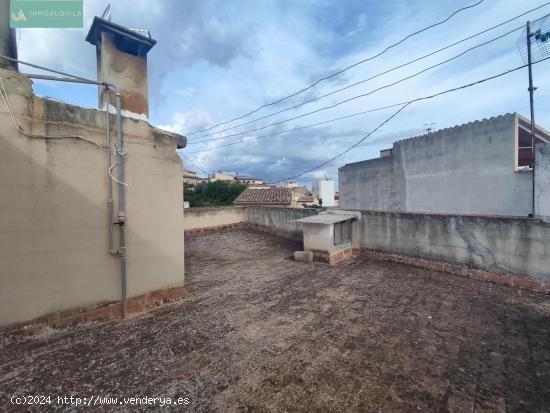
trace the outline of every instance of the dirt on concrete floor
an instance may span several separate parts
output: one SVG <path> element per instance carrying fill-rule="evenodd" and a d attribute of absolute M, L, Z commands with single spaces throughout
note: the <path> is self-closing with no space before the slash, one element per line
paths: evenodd
<path fill-rule="evenodd" d="M 189 404 L 164 410 L 203 412 L 301 411 L 305 412 L 396 411 L 480 412 L 485 411 L 534 412 L 550 411 L 550 298 L 544 295 L 401 265 L 358 258 L 332 266 L 320 263 L 302 264 L 289 258 L 299 244 L 265 234 L 236 230 L 188 236 L 186 240 L 186 268 L 187 296 L 180 301 L 125 322 L 91 324 L 31 337 L 3 334 L 0 361 L 0 409 L 8 411 L 34 410 L 32 406 L 10 405 L 11 395 L 75 396 L 92 400 L 93 396 L 110 397 L 154 397 L 189 398 Z M 95 405 L 93 411 L 148 411 L 152 406 Z M 49 409 L 79 410 L 75 405 L 50 404 Z"/>

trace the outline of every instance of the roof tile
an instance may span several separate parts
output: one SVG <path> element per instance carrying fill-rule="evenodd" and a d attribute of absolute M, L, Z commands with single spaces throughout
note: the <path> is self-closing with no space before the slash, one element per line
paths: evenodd
<path fill-rule="evenodd" d="M 249 188 L 244 191 L 235 199 L 234 204 L 239 205 L 290 205 L 292 202 L 292 191 L 288 188 L 279 188 L 253 189 Z"/>

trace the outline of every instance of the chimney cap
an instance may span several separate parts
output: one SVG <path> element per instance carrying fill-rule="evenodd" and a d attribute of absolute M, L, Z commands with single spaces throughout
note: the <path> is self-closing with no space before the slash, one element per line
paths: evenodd
<path fill-rule="evenodd" d="M 156 44 L 156 40 L 125 27 L 99 17 L 95 16 L 87 36 L 85 40 L 96 46 L 100 45 L 101 37 L 101 33 L 105 32 L 113 35 L 114 41 L 117 48 L 122 51 L 130 54 L 142 57 L 146 55 L 151 48 Z"/>

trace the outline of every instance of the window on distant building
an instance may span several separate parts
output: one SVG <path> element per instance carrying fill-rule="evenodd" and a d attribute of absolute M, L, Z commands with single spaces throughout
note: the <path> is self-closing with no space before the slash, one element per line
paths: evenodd
<path fill-rule="evenodd" d="M 533 162 L 532 139 L 529 125 L 524 125 L 522 122 L 518 127 L 518 133 L 517 135 L 518 139 L 517 146 L 517 168 L 523 170 L 532 168 Z M 537 130 L 535 144 L 549 142 L 549 137 L 544 135 Z"/>
<path fill-rule="evenodd" d="M 351 242 L 352 229 L 351 228 L 351 220 L 348 220 L 340 222 L 334 224 L 334 245 L 339 245 L 347 242 Z"/>

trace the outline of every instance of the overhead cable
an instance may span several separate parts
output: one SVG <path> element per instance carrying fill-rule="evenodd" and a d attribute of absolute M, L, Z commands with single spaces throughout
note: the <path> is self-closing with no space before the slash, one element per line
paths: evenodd
<path fill-rule="evenodd" d="M 373 130 L 342 152 L 331 158 L 330 159 L 319 164 L 314 167 L 293 176 L 287 177 L 271 183 L 274 184 L 287 180 L 291 180 L 306 174 L 326 165 L 337 159 L 359 145 L 382 126 L 391 120 L 404 109 L 411 104 L 418 101 L 431 99 L 438 96 L 452 92 L 468 88 L 512 73 L 522 69 L 528 66 L 528 63 L 520 66 L 474 82 L 450 89 L 427 96 L 411 100 L 405 103 L 398 110 L 385 120 Z M 550 56 L 533 63 L 534 64 L 550 59 Z"/>
<path fill-rule="evenodd" d="M 337 76 L 350 69 L 366 62 L 374 59 L 382 55 L 391 49 L 399 45 L 409 39 L 432 28 L 436 27 L 445 23 L 456 15 L 461 12 L 475 7 L 482 3 L 485 0 L 480 0 L 473 4 L 457 9 L 446 18 L 416 31 L 408 35 L 396 42 L 388 46 L 380 52 L 368 58 L 363 59 L 334 72 L 317 80 L 311 84 L 291 94 L 266 104 L 264 104 L 250 111 L 249 112 L 227 121 L 221 122 L 208 128 L 187 133 L 184 135 L 189 136 L 198 133 L 206 132 L 222 125 L 238 120 L 242 119 L 266 107 L 274 105 L 304 92 L 314 87 L 318 84 L 324 81 Z"/>
<path fill-rule="evenodd" d="M 261 127 L 251 129 L 240 132 L 227 135 L 220 137 L 201 140 L 190 142 L 187 144 L 190 145 L 215 140 L 226 139 L 230 137 L 238 136 L 252 132 L 254 132 L 265 129 L 272 126 L 278 125 L 323 111 L 328 110 L 357 99 L 362 98 L 410 79 L 418 76 L 428 71 L 457 59 L 474 50 L 496 41 L 521 29 L 523 29 L 523 25 L 505 33 L 497 37 L 469 48 L 454 56 L 432 65 L 410 75 L 401 78 L 395 81 L 376 88 L 365 93 L 353 96 L 330 105 L 319 108 L 294 117 L 268 124 Z M 202 135 L 205 136 L 209 136 L 212 134 Z M 287 109 L 280 111 L 282 112 L 289 109 Z"/>
<path fill-rule="evenodd" d="M 259 121 L 302 106 L 311 103 L 340 92 L 357 86 L 391 72 L 422 60 L 455 46 L 459 44 L 472 39 L 520 18 L 525 15 L 550 4 L 550 1 L 544 4 L 491 27 L 450 44 L 404 63 L 383 71 L 374 75 L 343 87 L 310 99 L 289 107 L 280 110 L 254 119 L 247 122 L 217 131 L 201 135 L 201 136 L 189 139 L 198 139 L 234 129 L 240 127 Z M 502 35 L 503 37 L 517 30 L 523 29 L 525 25 L 523 25 L 513 30 Z M 502 37 L 498 37 L 492 41 L 500 39 Z"/>

